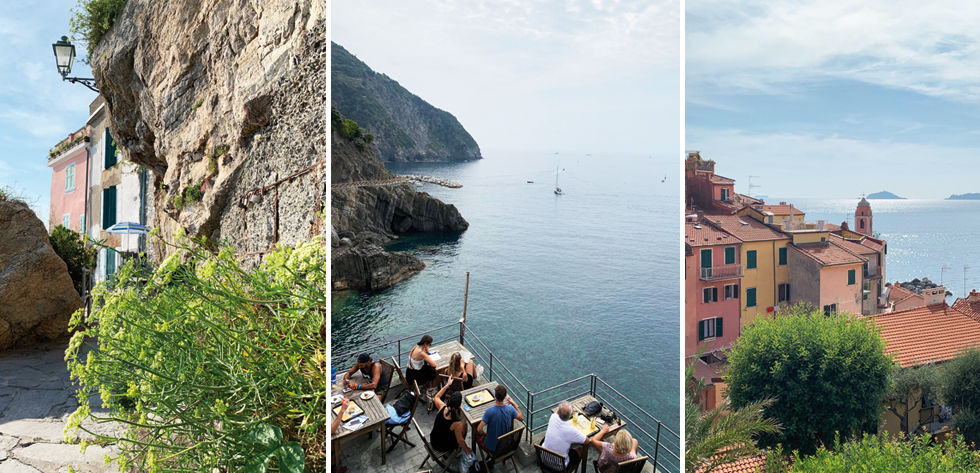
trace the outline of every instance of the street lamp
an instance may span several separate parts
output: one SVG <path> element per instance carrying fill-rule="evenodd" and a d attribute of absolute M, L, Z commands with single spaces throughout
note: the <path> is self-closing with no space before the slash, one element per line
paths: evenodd
<path fill-rule="evenodd" d="M 80 83 L 84 85 L 94 92 L 99 93 L 94 79 L 68 77 L 71 71 L 75 57 L 75 46 L 69 41 L 67 36 L 62 36 L 60 40 L 52 45 L 58 70 L 64 80 L 74 83 Z"/>

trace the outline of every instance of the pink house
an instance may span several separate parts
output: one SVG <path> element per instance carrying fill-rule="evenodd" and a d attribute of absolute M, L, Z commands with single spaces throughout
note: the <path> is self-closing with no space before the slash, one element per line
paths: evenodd
<path fill-rule="evenodd" d="M 52 168 L 52 182 L 50 192 L 50 204 L 49 231 L 54 229 L 58 224 L 79 232 L 84 232 L 87 217 L 86 204 L 87 189 L 86 178 L 88 174 L 87 159 L 87 148 L 88 141 L 87 127 L 83 128 L 71 134 L 64 140 L 57 144 L 49 155 L 48 167 Z"/>
<path fill-rule="evenodd" d="M 685 223 L 685 243 L 690 249 L 690 256 L 686 256 L 686 308 L 694 307 L 694 311 L 686 310 L 685 333 L 685 354 L 689 357 L 695 355 L 703 346 L 708 354 L 731 346 L 740 334 L 740 278 L 744 275 L 740 258 L 742 240 L 705 220 Z"/>

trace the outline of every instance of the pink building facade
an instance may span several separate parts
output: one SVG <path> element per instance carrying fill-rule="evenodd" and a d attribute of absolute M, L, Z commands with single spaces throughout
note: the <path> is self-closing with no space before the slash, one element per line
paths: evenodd
<path fill-rule="evenodd" d="M 49 157 L 48 167 L 52 168 L 52 180 L 50 192 L 50 203 L 49 232 L 59 225 L 62 225 L 77 232 L 83 232 L 87 225 L 86 198 L 86 176 L 88 175 L 87 152 L 88 137 L 86 128 L 82 128 L 69 136 L 57 145 Z"/>
<path fill-rule="evenodd" d="M 743 271 L 740 259 L 741 249 L 741 240 L 705 221 L 687 223 L 685 227 L 685 241 L 691 250 L 685 274 L 687 288 L 693 287 L 687 302 L 693 305 L 694 311 L 686 311 L 685 348 L 686 356 L 693 356 L 703 347 L 707 353 L 730 347 L 740 335 L 740 281 Z"/>

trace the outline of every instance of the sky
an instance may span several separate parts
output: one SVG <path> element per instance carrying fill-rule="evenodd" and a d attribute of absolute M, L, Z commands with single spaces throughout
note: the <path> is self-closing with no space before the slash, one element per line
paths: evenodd
<path fill-rule="evenodd" d="M 980 97 L 980 2 L 930 2 L 899 0 L 768 0 L 762 1 L 690 0 L 686 1 L 686 148 L 716 161 L 716 172 L 736 180 L 736 192 L 747 193 L 748 176 L 754 174 L 755 194 L 784 197 L 819 198 L 850 198 L 885 190 L 906 198 L 943 199 L 953 194 L 980 192 L 976 169 L 980 161 Z"/>
<path fill-rule="evenodd" d="M 671 157 L 678 153 L 680 127 L 679 4 L 678 0 L 626 1 L 595 0 L 537 1 L 480 0 L 476 1 L 429 0 L 412 2 L 386 0 L 369 2 L 333 1 L 331 8 L 331 38 L 376 71 L 384 73 L 432 105 L 453 114 L 484 150 L 507 150 L 589 152 L 628 152 Z"/>
<path fill-rule="evenodd" d="M 57 70 L 52 45 L 63 36 L 70 36 L 69 27 L 70 10 L 77 4 L 74 0 L 15 1 L 0 2 L 0 63 L 5 64 L 0 70 L 0 181 L 0 188 L 11 187 L 28 201 L 41 220 L 47 224 L 50 198 L 51 169 L 47 167 L 48 151 L 70 133 L 82 127 L 89 116 L 89 105 L 98 95 L 82 85 L 63 82 Z M 70 76 L 92 78 L 90 69 L 77 59 Z M 84 45 L 76 44 L 77 55 L 84 55 Z"/>

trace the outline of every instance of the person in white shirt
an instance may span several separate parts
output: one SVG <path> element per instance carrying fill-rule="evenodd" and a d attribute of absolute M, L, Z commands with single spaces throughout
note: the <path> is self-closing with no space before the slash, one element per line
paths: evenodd
<path fill-rule="evenodd" d="M 558 411 L 550 417 L 546 435 L 542 447 L 565 456 L 566 467 L 575 467 L 581 459 L 582 446 L 572 448 L 571 444 L 587 444 L 591 440 L 569 422 L 572 414 L 571 406 L 566 400 L 559 405 Z"/>

